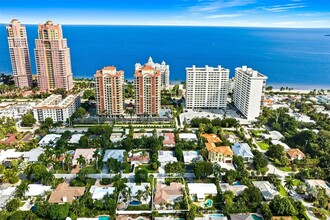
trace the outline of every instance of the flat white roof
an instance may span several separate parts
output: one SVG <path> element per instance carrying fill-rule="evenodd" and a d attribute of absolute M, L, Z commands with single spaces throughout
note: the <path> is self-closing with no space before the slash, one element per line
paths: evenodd
<path fill-rule="evenodd" d="M 197 140 L 197 138 L 196 134 L 190 133 L 180 133 L 179 136 L 180 139 L 193 139 Z"/>
<path fill-rule="evenodd" d="M 57 144 L 56 143 L 61 137 L 61 135 L 57 134 L 48 134 L 42 138 L 39 142 L 40 147 L 41 146 L 44 146 L 48 145 L 52 142 L 53 144 Z"/>
<path fill-rule="evenodd" d="M 144 192 L 145 191 L 145 187 L 148 186 L 150 187 L 150 184 L 148 183 L 142 183 L 139 185 L 138 185 L 135 183 L 126 183 L 126 186 L 129 188 L 131 188 L 131 196 L 134 197 L 135 197 L 137 192 L 140 190 Z"/>
<path fill-rule="evenodd" d="M 85 135 L 83 134 L 74 134 L 70 137 L 72 138 L 68 141 L 68 143 L 73 144 L 78 144 L 81 137 Z"/>
<path fill-rule="evenodd" d="M 174 156 L 174 152 L 172 151 L 158 151 L 158 160 L 160 163 L 164 163 L 177 162 L 177 158 L 175 157 Z"/>
<path fill-rule="evenodd" d="M 188 183 L 189 193 L 192 194 L 197 194 L 201 193 L 206 194 L 216 194 L 217 192 L 216 185 L 212 183 Z"/>
<path fill-rule="evenodd" d="M 36 148 L 29 150 L 31 151 L 25 152 L 24 151 L 23 158 L 29 162 L 38 162 L 38 157 L 43 153 L 44 153 L 45 150 L 42 148 L 38 147 Z"/>
<path fill-rule="evenodd" d="M 284 150 L 288 150 L 291 149 L 287 144 L 281 141 L 277 140 L 272 140 L 271 143 L 275 145 L 280 145 L 284 147 Z"/>
<path fill-rule="evenodd" d="M 112 195 L 114 193 L 115 189 L 115 187 L 107 187 L 97 186 L 93 185 L 95 186 L 91 186 L 90 192 L 92 195 L 92 199 L 100 200 L 104 198 L 103 197 L 107 194 Z"/>
<path fill-rule="evenodd" d="M 122 162 L 124 158 L 124 154 L 125 150 L 106 150 L 103 158 L 103 162 L 107 162 L 108 159 L 111 158 L 118 160 L 120 162 Z"/>
<path fill-rule="evenodd" d="M 1 150 L 0 153 L 0 162 L 2 162 L 8 159 L 8 158 L 12 159 L 16 159 L 22 157 L 24 152 L 16 152 L 16 149 L 8 149 L 6 150 Z"/>
<path fill-rule="evenodd" d="M 51 186 L 47 186 L 40 184 L 29 184 L 28 186 L 28 190 L 25 194 L 25 196 L 36 196 L 41 195 L 39 196 L 44 196 L 46 191 L 50 191 L 51 190 Z"/>
<path fill-rule="evenodd" d="M 197 157 L 198 155 L 197 151 L 182 151 L 185 164 L 186 163 L 190 163 L 193 159 Z"/>

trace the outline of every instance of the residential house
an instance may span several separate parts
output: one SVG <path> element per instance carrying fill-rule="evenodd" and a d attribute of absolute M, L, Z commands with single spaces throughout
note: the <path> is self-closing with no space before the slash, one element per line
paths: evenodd
<path fill-rule="evenodd" d="M 90 192 L 92 195 L 92 199 L 97 200 L 99 200 L 103 199 L 104 196 L 108 194 L 109 195 L 113 195 L 114 191 L 115 191 L 115 187 L 111 187 L 99 186 L 94 185 L 90 187 Z"/>
<path fill-rule="evenodd" d="M 124 158 L 124 154 L 125 150 L 106 150 L 102 161 L 105 162 L 107 162 L 109 158 L 111 158 L 115 159 L 120 162 L 123 162 Z"/>
<path fill-rule="evenodd" d="M 221 189 L 222 192 L 229 191 L 233 192 L 236 196 L 240 195 L 246 188 L 249 188 L 245 185 L 231 185 L 228 183 L 219 183 L 219 185 Z"/>
<path fill-rule="evenodd" d="M 251 163 L 253 162 L 253 158 L 254 156 L 249 145 L 246 143 L 236 143 L 232 146 L 232 150 L 233 152 L 236 156 L 240 156 L 243 157 L 244 161 L 244 162 Z"/>
<path fill-rule="evenodd" d="M 51 147 L 55 146 L 57 142 L 61 137 L 61 135 L 57 134 L 48 134 L 42 138 L 39 142 L 39 146 L 42 147 L 51 146 Z"/>
<path fill-rule="evenodd" d="M 279 145 L 283 146 L 284 150 L 288 150 L 291 149 L 287 144 L 279 140 L 273 140 L 270 142 L 274 145 Z"/>
<path fill-rule="evenodd" d="M 0 163 L 3 163 L 5 161 L 16 160 L 22 157 L 23 156 L 23 152 L 16 152 L 16 149 L 8 149 L 6 150 L 0 150 Z"/>
<path fill-rule="evenodd" d="M 95 158 L 93 156 L 95 152 L 98 149 L 92 148 L 77 148 L 75 151 L 72 161 L 72 166 L 74 166 L 78 164 L 78 159 L 81 155 L 85 160 L 87 164 L 88 164 L 95 160 Z"/>
<path fill-rule="evenodd" d="M 71 145 L 75 144 L 79 144 L 79 142 L 82 136 L 84 136 L 84 134 L 73 134 L 68 142 L 68 144 L 73 144 Z"/>
<path fill-rule="evenodd" d="M 122 140 L 123 140 L 123 134 L 121 133 L 112 133 L 110 137 L 110 140 L 114 143 L 116 143 Z"/>
<path fill-rule="evenodd" d="M 158 160 L 162 165 L 166 165 L 167 163 L 176 162 L 177 162 L 177 158 L 174 156 L 174 152 L 172 151 L 158 151 Z"/>
<path fill-rule="evenodd" d="M 180 183 L 175 182 L 171 182 L 170 185 L 167 185 L 160 183 L 157 184 L 156 189 L 154 200 L 155 207 L 159 209 L 162 204 L 173 204 L 174 202 L 175 201 L 180 199 L 183 198 L 183 185 Z"/>
<path fill-rule="evenodd" d="M 228 163 L 232 163 L 233 156 L 233 152 L 229 146 L 222 146 L 216 147 L 214 143 L 205 143 L 207 151 L 208 151 L 208 159 L 212 162 Z"/>
<path fill-rule="evenodd" d="M 216 196 L 217 194 L 217 189 L 215 184 L 213 183 L 187 183 L 188 187 L 190 196 L 193 201 L 204 201 L 206 197 L 210 195 L 212 196 Z"/>
<path fill-rule="evenodd" d="M 1 189 L 0 192 L 0 209 L 4 209 L 8 201 L 12 199 L 15 195 L 16 187 L 9 187 L 5 189 Z"/>
<path fill-rule="evenodd" d="M 306 185 L 310 188 L 317 188 L 317 187 L 325 189 L 326 192 L 329 197 L 330 195 L 330 184 L 323 180 L 317 179 L 307 179 L 309 180 L 305 180 Z"/>
<path fill-rule="evenodd" d="M 298 149 L 299 148 L 293 148 L 295 149 L 290 149 L 286 151 L 288 158 L 292 161 L 296 159 L 299 160 L 301 160 L 305 158 L 305 154 Z"/>
<path fill-rule="evenodd" d="M 68 203 L 72 203 L 73 200 L 80 197 L 84 195 L 85 191 L 85 187 L 71 187 L 68 183 L 64 182 L 60 184 L 59 184 L 56 189 L 52 192 L 48 201 L 48 203 L 55 204 L 61 204 Z"/>
<path fill-rule="evenodd" d="M 190 133 L 180 133 L 179 135 L 179 139 L 187 141 L 197 141 L 197 137 L 196 134 Z"/>
<path fill-rule="evenodd" d="M 207 151 L 208 151 L 208 159 L 212 162 L 231 163 L 232 163 L 233 153 L 230 147 L 228 146 L 217 146 L 215 145 L 222 142 L 221 140 L 217 135 L 213 134 L 201 134 L 200 136 L 206 139 L 206 143 L 205 143 Z"/>
<path fill-rule="evenodd" d="M 133 139 L 141 139 L 143 137 L 150 137 L 154 134 L 150 133 L 134 133 L 133 135 Z"/>
<path fill-rule="evenodd" d="M 17 139 L 16 138 L 16 134 L 8 134 L 4 139 L 0 140 L 0 144 L 8 145 L 12 145 L 16 143 Z"/>
<path fill-rule="evenodd" d="M 164 133 L 164 137 L 163 144 L 164 147 L 174 147 L 175 145 L 175 134 L 173 133 Z"/>
<path fill-rule="evenodd" d="M 262 220 L 263 218 L 259 215 L 252 213 L 244 213 L 240 214 L 230 214 L 229 217 L 230 220 L 253 220 L 258 219 Z"/>
<path fill-rule="evenodd" d="M 28 187 L 28 191 L 26 191 L 24 195 L 26 196 L 24 197 L 30 197 L 43 196 L 41 197 L 45 196 L 47 191 L 51 191 L 51 186 L 48 186 L 40 184 L 29 184 Z"/>
<path fill-rule="evenodd" d="M 277 191 L 275 186 L 267 181 L 252 181 L 253 185 L 259 189 L 262 194 L 263 198 L 267 201 L 271 200 L 277 195 L 279 195 L 279 192 Z"/>
<path fill-rule="evenodd" d="M 130 159 L 131 164 L 144 164 L 149 163 L 150 159 L 149 153 L 145 151 L 146 152 L 141 152 L 143 151 L 133 154 L 129 155 L 130 157 L 129 161 Z"/>
<path fill-rule="evenodd" d="M 193 159 L 198 157 L 199 156 L 197 152 L 198 151 L 182 151 L 183 155 L 184 162 L 187 164 L 191 163 Z"/>
<path fill-rule="evenodd" d="M 277 131 L 270 131 L 269 134 L 265 134 L 263 133 L 259 135 L 265 139 L 278 140 L 279 140 L 285 137 L 279 132 Z"/>
<path fill-rule="evenodd" d="M 45 150 L 42 148 L 38 147 L 36 148 L 29 150 L 31 151 L 25 152 L 23 154 L 23 158 L 25 162 L 29 163 L 38 162 L 38 157 L 43 153 L 44 153 Z"/>

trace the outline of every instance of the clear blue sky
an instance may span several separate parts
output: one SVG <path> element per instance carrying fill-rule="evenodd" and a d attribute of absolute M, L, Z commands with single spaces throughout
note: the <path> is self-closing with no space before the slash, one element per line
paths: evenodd
<path fill-rule="evenodd" d="M 67 24 L 114 24 L 137 25 L 186 25 L 229 26 L 281 27 L 325 27 L 330 28 L 330 0 L 143 0 L 88 0 L 59 0 L 55 1 L 51 0 L 0 0 L 0 23 L 7 23 L 13 18 L 19 19 L 22 23 L 31 24 L 42 23 L 47 20 L 52 20 L 56 23 Z"/>

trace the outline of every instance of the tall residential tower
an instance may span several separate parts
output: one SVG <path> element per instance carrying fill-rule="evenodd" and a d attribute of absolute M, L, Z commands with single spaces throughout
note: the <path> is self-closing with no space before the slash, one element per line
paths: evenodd
<path fill-rule="evenodd" d="M 199 68 L 194 66 L 186 68 L 186 109 L 214 109 L 225 108 L 227 104 L 227 100 L 229 79 L 229 70 L 219 66 L 216 68 L 207 66 Z"/>
<path fill-rule="evenodd" d="M 14 81 L 16 86 L 20 88 L 32 87 L 32 73 L 31 69 L 27 38 L 26 29 L 17 19 L 13 19 L 10 24 L 6 26 L 8 39 L 9 49 L 12 67 Z"/>
<path fill-rule="evenodd" d="M 96 80 L 96 92 L 97 112 L 99 115 L 108 116 L 118 116 L 124 113 L 124 71 L 116 71 L 116 67 L 112 66 L 106 66 L 102 70 L 98 70 L 94 76 Z"/>
<path fill-rule="evenodd" d="M 149 57 L 148 62 L 143 66 L 149 66 L 155 69 L 155 70 L 159 70 L 161 75 L 161 88 L 164 89 L 168 89 L 169 87 L 169 76 L 170 74 L 169 65 L 166 64 L 163 60 L 161 64 L 157 63 L 154 63 L 151 57 Z M 135 64 L 135 71 L 140 70 L 142 66 L 140 63 L 136 63 L 138 64 Z"/>
<path fill-rule="evenodd" d="M 136 104 L 135 105 L 136 114 L 139 115 L 147 114 L 150 115 L 155 115 L 159 114 L 160 110 L 161 102 L 161 75 L 160 70 L 157 70 L 151 66 L 145 65 L 136 70 L 134 75 L 135 93 L 136 98 L 135 99 Z"/>
<path fill-rule="evenodd" d="M 36 64 L 38 84 L 41 91 L 50 91 L 58 89 L 65 89 L 67 92 L 73 88 L 73 77 L 71 67 L 70 50 L 67 45 L 67 40 L 63 38 L 61 25 L 55 23 L 54 25 L 52 21 L 48 21 L 44 24 L 39 24 L 38 29 L 38 39 L 36 39 L 36 46 L 35 50 Z"/>
<path fill-rule="evenodd" d="M 234 104 L 239 111 L 249 120 L 253 120 L 260 115 L 261 107 L 261 103 L 267 77 L 264 75 L 246 66 L 242 66 L 235 69 L 235 85 L 233 95 L 233 100 Z"/>

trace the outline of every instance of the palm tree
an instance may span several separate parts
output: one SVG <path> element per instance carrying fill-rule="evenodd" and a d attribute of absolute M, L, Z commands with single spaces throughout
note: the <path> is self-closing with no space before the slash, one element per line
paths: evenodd
<path fill-rule="evenodd" d="M 99 151 L 100 152 L 98 148 L 93 152 L 93 158 L 95 158 L 96 171 L 97 169 L 98 171 L 98 164 L 100 155 Z"/>
<path fill-rule="evenodd" d="M 146 201 L 147 201 L 151 193 L 150 188 L 150 186 L 148 185 L 145 186 L 145 191 L 144 196 L 145 194 L 144 199 Z"/>
<path fill-rule="evenodd" d="M 64 161 L 67 165 L 67 169 L 69 172 L 69 164 L 72 164 L 72 156 L 71 155 L 66 153 L 64 157 Z"/>
<path fill-rule="evenodd" d="M 23 180 L 19 186 L 17 186 L 16 191 L 16 193 L 15 193 L 18 198 L 22 198 L 29 189 L 28 182 L 29 181 Z"/>
<path fill-rule="evenodd" d="M 285 180 L 285 187 L 290 190 L 292 190 L 294 185 L 293 178 L 292 176 L 288 176 L 290 177 L 286 177 Z"/>
<path fill-rule="evenodd" d="M 136 195 L 135 195 L 138 201 L 141 201 L 142 196 L 143 198 L 144 192 L 142 190 L 138 190 L 136 193 Z"/>
<path fill-rule="evenodd" d="M 47 185 L 53 185 L 55 178 L 54 180 L 54 175 L 51 173 L 49 172 L 47 172 L 43 174 L 41 178 L 41 180 L 42 184 Z"/>
<path fill-rule="evenodd" d="M 81 155 L 77 158 L 77 161 L 81 168 L 82 167 L 86 164 L 86 162 L 85 158 Z"/>
<path fill-rule="evenodd" d="M 128 201 L 129 203 L 131 201 L 132 197 L 131 193 L 132 195 L 132 187 L 127 187 Z"/>

